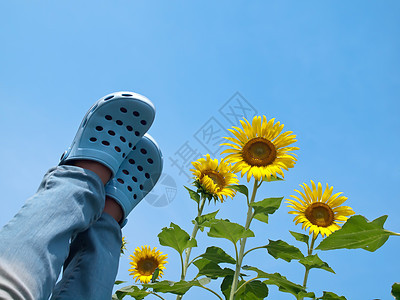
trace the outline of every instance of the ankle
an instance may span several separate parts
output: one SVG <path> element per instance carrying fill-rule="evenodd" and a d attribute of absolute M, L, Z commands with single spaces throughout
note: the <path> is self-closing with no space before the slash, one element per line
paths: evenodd
<path fill-rule="evenodd" d="M 109 168 L 106 167 L 100 163 L 95 161 L 85 160 L 76 160 L 71 163 L 71 165 L 77 166 L 92 171 L 98 175 L 102 181 L 104 185 L 110 180 L 112 173 Z"/>
<path fill-rule="evenodd" d="M 107 213 L 113 217 L 119 224 L 123 217 L 123 211 L 120 205 L 113 199 L 107 196 L 105 200 L 105 206 L 103 211 L 106 213 Z"/>

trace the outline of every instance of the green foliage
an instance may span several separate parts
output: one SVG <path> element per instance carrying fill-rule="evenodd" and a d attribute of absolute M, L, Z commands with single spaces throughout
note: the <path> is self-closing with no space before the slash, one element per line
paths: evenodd
<path fill-rule="evenodd" d="M 192 247 L 196 247 L 197 243 L 195 239 L 191 239 L 188 233 L 181 229 L 177 224 L 171 223 L 170 228 L 164 227 L 159 235 L 158 234 L 160 244 L 164 246 L 170 247 L 176 250 L 181 255 L 186 248 Z"/>
<path fill-rule="evenodd" d="M 280 258 L 288 262 L 289 262 L 294 259 L 299 259 L 304 258 L 304 256 L 300 250 L 297 247 L 290 245 L 284 241 L 280 240 L 275 241 L 269 240 L 269 244 L 266 247 L 268 251 L 268 253 L 276 259 Z"/>
<path fill-rule="evenodd" d="M 391 294 L 393 295 L 396 300 L 400 300 L 400 283 L 394 283 L 392 286 Z"/>
<path fill-rule="evenodd" d="M 191 199 L 195 201 L 198 205 L 200 201 L 200 195 L 194 191 L 185 186 L 184 186 L 189 193 Z"/>
<path fill-rule="evenodd" d="M 250 207 L 251 205 L 254 209 L 254 213 L 255 212 L 254 218 L 265 223 L 268 223 L 268 215 L 273 214 L 280 207 L 283 197 L 279 197 L 281 198 L 267 198 L 257 202 L 250 203 Z"/>
<path fill-rule="evenodd" d="M 218 264 L 221 263 L 226 263 L 235 264 L 236 262 L 235 260 L 222 249 L 218 247 L 214 246 L 212 246 L 207 248 L 205 253 L 199 256 L 201 257 L 208 260 Z"/>
<path fill-rule="evenodd" d="M 232 243 L 236 244 L 238 240 L 244 237 L 255 237 L 254 233 L 250 229 L 246 229 L 242 226 L 236 223 L 231 222 L 228 220 L 215 220 L 210 227 L 210 231 L 208 232 L 208 236 L 212 237 L 229 239 Z"/>
<path fill-rule="evenodd" d="M 136 286 L 132 286 L 134 285 L 130 286 L 124 287 L 118 290 L 112 297 L 113 300 L 118 300 L 122 299 L 126 296 L 130 296 L 134 298 L 136 300 L 141 300 L 145 298 L 145 297 L 149 295 L 149 292 L 140 289 Z"/>
<path fill-rule="evenodd" d="M 248 197 L 248 190 L 247 186 L 243 185 L 231 185 L 227 188 L 230 188 L 237 191 L 237 192 L 241 193 L 247 197 Z"/>
<path fill-rule="evenodd" d="M 263 181 L 269 182 L 280 181 L 284 181 L 284 179 L 279 177 L 271 176 L 269 180 L 266 176 L 263 178 Z"/>
<path fill-rule="evenodd" d="M 278 287 L 280 291 L 292 294 L 298 299 L 303 299 L 300 297 L 315 297 L 314 293 L 307 293 L 303 287 L 288 280 L 285 277 L 278 273 L 274 273 L 272 274 L 264 272 L 255 267 L 247 266 L 243 266 L 243 270 L 247 270 L 256 271 L 258 278 L 268 278 L 263 282 L 268 285 L 274 285 Z"/>
<path fill-rule="evenodd" d="M 199 228 L 202 232 L 204 229 L 204 227 L 209 227 L 211 224 L 215 219 L 215 217 L 219 211 L 218 209 L 217 211 L 196 217 L 194 221 L 192 221 L 193 225 L 196 221 L 197 223 Z"/>
<path fill-rule="evenodd" d="M 343 296 L 339 296 L 332 292 L 328 292 L 324 291 L 323 294 L 323 296 L 319 298 L 316 299 L 319 300 L 345 300 L 347 299 Z"/>
<path fill-rule="evenodd" d="M 299 264 L 300 263 L 305 266 L 305 268 L 309 270 L 315 268 L 317 268 L 325 270 L 330 272 L 335 273 L 331 267 L 325 262 L 320 259 L 317 254 L 313 255 L 310 255 L 299 260 Z"/>
<path fill-rule="evenodd" d="M 307 248 L 309 245 L 309 236 L 305 234 L 295 232 L 291 231 L 289 231 L 292 235 L 297 241 L 303 242 L 307 244 Z"/>
<path fill-rule="evenodd" d="M 195 261 L 193 263 L 198 269 L 199 271 L 196 277 L 197 278 L 203 275 L 213 279 L 215 279 L 219 277 L 223 277 L 234 274 L 234 272 L 232 269 L 226 268 L 223 269 L 216 263 L 207 259 L 202 258 Z"/>
<path fill-rule="evenodd" d="M 210 279 L 199 279 L 201 280 L 183 281 L 175 282 L 166 280 L 154 283 L 142 284 L 146 288 L 152 288 L 154 292 L 169 293 L 175 294 L 178 295 L 184 295 L 191 287 L 196 286 L 203 286 L 211 281 L 208 280 Z"/>
<path fill-rule="evenodd" d="M 114 281 L 116 282 L 113 284 L 118 285 L 119 285 L 126 282 L 127 281 L 122 281 L 116 280 L 118 281 Z"/>
<path fill-rule="evenodd" d="M 254 280 L 244 285 L 244 287 L 240 288 L 246 281 L 240 280 L 238 287 L 241 289 L 238 289 L 235 295 L 235 299 L 242 300 L 257 300 L 266 298 L 268 295 L 268 288 L 266 284 L 258 280 Z M 233 276 L 228 276 L 224 278 L 224 279 L 221 285 L 221 290 L 226 299 L 229 299 L 232 284 Z"/>
<path fill-rule="evenodd" d="M 356 215 L 348 219 L 341 229 L 333 233 L 322 241 L 316 249 L 322 250 L 343 249 L 341 248 L 354 249 L 361 248 L 368 251 L 373 252 L 382 246 L 386 242 L 390 235 L 398 235 L 398 234 L 384 229 L 383 226 L 388 216 L 379 217 L 370 223 L 364 216 Z"/>

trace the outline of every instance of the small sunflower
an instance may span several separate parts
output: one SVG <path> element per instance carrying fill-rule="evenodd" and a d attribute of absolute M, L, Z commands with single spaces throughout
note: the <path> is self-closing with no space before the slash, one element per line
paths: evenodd
<path fill-rule="evenodd" d="M 208 153 L 205 158 L 201 158 L 191 163 L 195 169 L 191 169 L 196 181 L 198 187 L 205 189 L 206 194 L 211 195 L 215 199 L 219 199 L 222 203 L 224 200 L 223 196 L 233 198 L 236 192 L 228 187 L 234 184 L 238 184 L 238 180 L 236 174 L 233 173 L 230 165 L 224 161 L 218 162 L 218 159 L 211 159 Z"/>
<path fill-rule="evenodd" d="M 148 283 L 152 278 L 154 272 L 158 267 L 159 271 L 159 277 L 161 278 L 163 274 L 165 267 L 167 255 L 163 255 L 160 250 L 156 251 L 156 246 L 152 250 L 149 246 L 145 245 L 140 248 L 138 246 L 135 250 L 134 254 L 129 256 L 132 261 L 130 263 L 132 267 L 129 271 L 132 272 L 128 275 L 133 275 L 133 280 L 134 278 L 136 283 L 138 280 L 142 283 Z"/>
<path fill-rule="evenodd" d="M 121 253 L 121 255 L 125 253 L 125 250 L 127 250 L 126 246 L 127 242 L 125 239 L 125 237 L 122 237 L 122 241 L 120 253 Z"/>
<path fill-rule="evenodd" d="M 296 141 L 296 136 L 290 131 L 282 132 L 284 125 L 279 122 L 274 123 L 276 119 L 267 120 L 265 116 L 255 116 L 251 124 L 245 119 L 240 121 L 243 129 L 236 127 L 227 130 L 233 133 L 236 138 L 228 137 L 223 137 L 233 143 L 225 143 L 221 144 L 232 148 L 224 150 L 221 154 L 230 153 L 225 157 L 228 162 L 234 163 L 233 167 L 235 172 L 241 171 L 241 177 L 246 173 L 248 183 L 253 175 L 256 180 L 266 178 L 270 180 L 271 176 L 277 177 L 278 174 L 284 177 L 283 169 L 287 170 L 293 167 L 296 161 L 295 155 L 291 151 L 300 149 L 297 147 L 287 147 Z"/>
<path fill-rule="evenodd" d="M 327 183 L 323 193 L 321 183 L 319 183 L 317 188 L 315 184 L 311 179 L 311 189 L 307 184 L 299 185 L 303 188 L 304 193 L 298 190 L 294 190 L 301 195 L 301 198 L 297 196 L 291 195 L 292 199 L 287 199 L 288 207 L 295 209 L 295 210 L 288 213 L 296 215 L 294 219 L 295 224 L 302 223 L 302 228 L 309 229 L 310 234 L 313 233 L 315 238 L 319 233 L 323 236 L 328 236 L 333 232 L 341 228 L 339 225 L 347 220 L 354 212 L 351 207 L 345 206 L 341 206 L 348 198 L 344 196 L 340 196 L 341 192 L 332 195 L 333 187 L 329 187 Z"/>

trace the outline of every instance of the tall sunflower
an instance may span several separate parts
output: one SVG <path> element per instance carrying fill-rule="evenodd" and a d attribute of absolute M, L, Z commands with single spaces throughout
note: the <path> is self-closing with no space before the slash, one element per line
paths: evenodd
<path fill-rule="evenodd" d="M 245 119 L 240 121 L 243 129 L 236 127 L 228 130 L 234 134 L 235 138 L 229 137 L 223 137 L 232 143 L 222 143 L 231 148 L 224 150 L 221 154 L 230 153 L 225 157 L 228 162 L 234 163 L 233 167 L 235 172 L 241 171 L 241 177 L 246 173 L 248 183 L 253 175 L 256 180 L 264 179 L 265 177 L 269 180 L 272 176 L 277 177 L 278 174 L 284 177 L 283 169 L 287 170 L 293 167 L 296 161 L 295 154 L 290 152 L 299 149 L 298 147 L 288 147 L 296 141 L 296 136 L 290 131 L 282 132 L 284 125 L 279 122 L 274 123 L 276 119 L 267 120 L 265 116 L 255 116 L 251 124 Z"/>
<path fill-rule="evenodd" d="M 133 268 L 129 269 L 130 275 L 133 275 L 136 283 L 138 280 L 142 283 L 148 283 L 152 278 L 153 273 L 158 267 L 159 273 L 158 277 L 162 277 L 165 267 L 167 255 L 163 255 L 160 250 L 156 251 L 156 247 L 152 248 L 146 245 L 139 248 L 138 246 L 135 250 L 134 254 L 129 256 L 131 260 L 130 264 Z"/>
<path fill-rule="evenodd" d="M 354 212 L 351 207 L 345 206 L 341 206 L 348 198 L 344 196 L 340 196 L 341 192 L 332 195 L 333 187 L 329 187 L 327 183 L 323 193 L 320 181 L 317 188 L 315 184 L 311 179 L 311 189 L 307 184 L 299 185 L 303 188 L 304 192 L 298 190 L 294 190 L 301 195 L 301 198 L 291 194 L 292 199 L 287 199 L 288 207 L 292 208 L 295 210 L 288 213 L 296 215 L 293 220 L 295 224 L 302 223 L 302 228 L 309 229 L 309 234 L 314 233 L 315 238 L 319 233 L 323 236 L 328 236 L 333 232 L 341 228 L 339 225 L 347 220 Z"/>
<path fill-rule="evenodd" d="M 239 182 L 236 175 L 232 171 L 230 164 L 222 160 L 218 163 L 218 159 L 211 159 L 208 153 L 205 158 L 201 158 L 193 162 L 194 169 L 190 169 L 195 177 L 196 182 L 200 187 L 204 189 L 207 194 L 211 195 L 214 199 L 218 198 L 221 202 L 225 201 L 223 197 L 231 197 L 231 198 L 235 195 L 235 191 L 229 188 L 230 185 L 237 184 Z"/>

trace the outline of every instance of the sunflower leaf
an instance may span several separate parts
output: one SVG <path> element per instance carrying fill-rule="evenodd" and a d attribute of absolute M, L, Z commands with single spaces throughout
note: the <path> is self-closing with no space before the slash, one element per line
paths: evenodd
<path fill-rule="evenodd" d="M 303 242 L 307 244 L 308 247 L 309 244 L 309 236 L 301 233 L 290 231 L 289 231 L 292 235 L 297 241 Z"/>
<path fill-rule="evenodd" d="M 347 299 L 343 296 L 339 296 L 332 292 L 328 292 L 324 291 L 322 297 L 317 298 L 317 300 L 345 300 Z"/>
<path fill-rule="evenodd" d="M 189 193 L 191 199 L 193 199 L 198 205 L 200 201 L 200 195 L 196 192 L 192 190 L 185 186 L 184 186 Z"/>
<path fill-rule="evenodd" d="M 235 293 L 235 299 L 242 300 L 252 300 L 263 299 L 268 296 L 268 289 L 267 285 L 259 280 L 254 280 L 246 284 Z M 221 290 L 226 299 L 228 300 L 230 295 L 232 282 L 233 280 L 233 276 L 226 276 L 223 281 L 221 285 Z M 246 281 L 242 280 L 238 283 L 238 287 L 241 287 Z"/>
<path fill-rule="evenodd" d="M 240 193 L 244 194 L 247 198 L 248 196 L 248 190 L 247 186 L 243 185 L 230 185 L 226 187 L 229 188 L 230 188 L 239 192 Z"/>
<path fill-rule="evenodd" d="M 276 259 L 280 258 L 288 262 L 289 262 L 294 259 L 300 259 L 304 258 L 304 256 L 300 250 L 296 247 L 289 244 L 281 240 L 274 241 L 270 240 L 269 239 L 269 243 L 266 247 L 268 251 L 268 253 Z"/>
<path fill-rule="evenodd" d="M 113 299 L 118 299 L 118 300 L 122 299 L 126 296 L 130 296 L 137 300 L 141 300 L 145 298 L 145 297 L 149 295 L 149 292 L 140 289 L 136 286 L 133 285 L 131 286 L 124 287 L 116 291 L 117 292 L 113 295 Z"/>
<path fill-rule="evenodd" d="M 196 217 L 194 221 L 192 221 L 193 225 L 197 223 L 200 230 L 203 231 L 204 231 L 204 227 L 210 227 L 210 225 L 214 222 L 215 218 L 215 217 L 219 211 L 218 209 L 217 211 Z"/>
<path fill-rule="evenodd" d="M 274 285 L 278 287 L 280 291 L 293 294 L 298 299 L 303 299 L 300 297 L 308 297 L 312 298 L 315 297 L 314 293 L 307 293 L 305 289 L 301 286 L 286 279 L 287 278 L 278 273 L 267 273 L 255 267 L 247 266 L 243 266 L 243 270 L 247 270 L 256 271 L 258 278 L 266 278 L 268 279 L 262 282 L 268 285 Z"/>
<path fill-rule="evenodd" d="M 231 222 L 228 220 L 224 220 L 220 219 L 215 221 L 212 225 L 211 223 L 210 229 L 207 236 L 219 238 L 224 238 L 229 240 L 233 243 L 236 244 L 239 239 L 246 237 L 255 237 L 254 233 L 250 229 L 246 229 L 242 226 L 236 223 Z"/>
<path fill-rule="evenodd" d="M 173 248 L 181 255 L 185 249 L 191 247 L 197 247 L 197 243 L 195 239 L 191 239 L 188 233 L 181 229 L 177 224 L 171 223 L 170 228 L 164 227 L 159 235 L 158 233 L 159 242 L 161 245 Z"/>
<path fill-rule="evenodd" d="M 263 181 L 269 182 L 278 181 L 284 181 L 284 179 L 277 176 L 274 176 L 272 174 L 269 180 L 266 175 L 263 179 Z"/>
<path fill-rule="evenodd" d="M 143 284 L 144 287 L 148 288 L 152 288 L 154 292 L 169 293 L 170 293 L 178 295 L 184 295 L 191 287 L 196 286 L 202 286 L 202 284 L 198 281 L 200 280 L 184 281 L 175 282 L 171 281 L 166 280 L 162 281 L 153 283 Z"/>
<path fill-rule="evenodd" d="M 400 300 L 400 283 L 394 283 L 392 286 L 391 295 L 392 293 L 393 297 L 395 297 L 396 300 Z"/>
<path fill-rule="evenodd" d="M 226 263 L 235 264 L 236 262 L 235 260 L 222 249 L 218 247 L 214 246 L 212 246 L 207 248 L 205 253 L 199 256 L 203 258 L 218 264 L 221 263 Z"/>
<path fill-rule="evenodd" d="M 235 272 L 231 269 L 227 268 L 222 269 L 218 264 L 207 259 L 202 258 L 193 262 L 193 264 L 197 267 L 199 271 L 197 275 L 196 274 L 196 278 L 201 276 L 203 275 L 213 279 L 215 279 L 219 277 L 224 277 L 228 275 L 233 275 L 234 273 Z"/>
<path fill-rule="evenodd" d="M 114 285 L 119 285 L 126 282 L 127 281 L 122 281 L 118 280 L 116 281 L 115 281 Z"/>
<path fill-rule="evenodd" d="M 267 198 L 257 202 L 250 203 L 250 206 L 252 206 L 254 210 L 254 217 L 258 220 L 263 222 L 268 223 L 268 215 L 273 214 L 280 207 L 283 197 L 279 197 L 281 198 Z"/>
<path fill-rule="evenodd" d="M 361 248 L 368 251 L 373 252 L 382 246 L 386 242 L 390 235 L 400 235 L 398 234 L 384 229 L 383 226 L 387 218 L 387 215 L 382 216 L 370 222 L 363 216 L 359 215 L 350 217 L 341 229 L 333 233 L 322 241 L 316 249 L 322 250 L 343 249 L 341 248 L 353 249 L 357 249 Z"/>
<path fill-rule="evenodd" d="M 319 268 L 330 272 L 335 273 L 331 267 L 325 262 L 320 259 L 317 254 L 313 255 L 310 255 L 299 260 L 299 264 L 300 263 L 305 266 L 305 268 L 309 270 L 313 268 Z"/>

